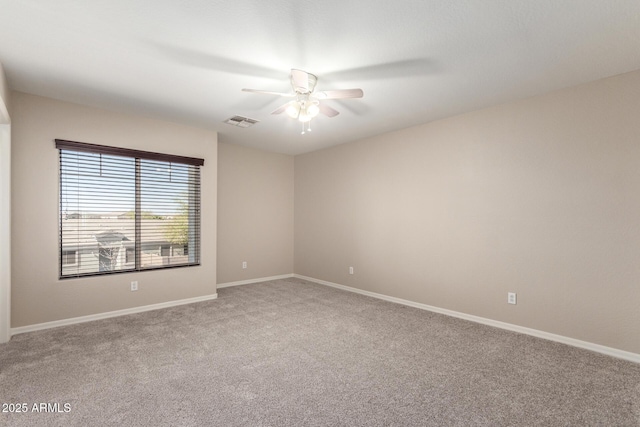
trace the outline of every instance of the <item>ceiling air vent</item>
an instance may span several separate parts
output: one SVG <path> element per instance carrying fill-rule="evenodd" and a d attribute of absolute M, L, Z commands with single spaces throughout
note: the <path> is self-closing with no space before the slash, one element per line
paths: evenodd
<path fill-rule="evenodd" d="M 248 118 L 241 116 L 234 116 L 224 121 L 224 123 L 243 128 L 247 128 L 250 127 L 259 122 L 259 121 L 254 119 Z"/>

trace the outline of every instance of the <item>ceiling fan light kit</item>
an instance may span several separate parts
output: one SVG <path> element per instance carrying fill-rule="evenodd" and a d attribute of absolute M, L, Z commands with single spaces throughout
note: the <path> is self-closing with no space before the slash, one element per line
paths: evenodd
<path fill-rule="evenodd" d="M 362 98 L 363 94 L 362 89 L 355 89 L 337 90 L 321 92 L 314 92 L 318 78 L 313 74 L 297 69 L 291 69 L 290 82 L 294 93 L 280 93 L 276 92 L 251 89 L 241 89 L 247 92 L 266 94 L 287 97 L 293 97 L 297 98 L 271 112 L 275 115 L 286 112 L 288 116 L 302 123 L 302 134 L 305 134 L 305 123 L 306 125 L 306 131 L 311 131 L 310 123 L 312 119 L 321 113 L 329 118 L 334 117 L 340 113 L 331 107 L 320 103 L 320 100 L 333 99 Z"/>
<path fill-rule="evenodd" d="M 319 101 L 306 95 L 307 96 L 300 96 L 296 101 L 292 101 L 287 105 L 286 111 L 289 117 L 296 119 L 303 123 L 309 121 L 320 113 Z"/>
<path fill-rule="evenodd" d="M 315 102 L 307 100 L 298 100 L 289 102 L 285 110 L 288 116 L 302 123 L 302 129 L 301 134 L 305 134 L 305 123 L 307 126 L 306 131 L 311 131 L 310 123 L 313 118 L 317 116 L 320 111 L 317 99 Z"/>

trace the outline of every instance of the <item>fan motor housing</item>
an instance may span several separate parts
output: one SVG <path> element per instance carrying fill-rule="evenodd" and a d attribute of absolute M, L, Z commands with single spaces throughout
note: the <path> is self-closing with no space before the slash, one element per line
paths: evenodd
<path fill-rule="evenodd" d="M 315 88 L 317 81 L 317 77 L 313 74 L 306 72 L 308 79 L 308 83 L 307 87 L 303 87 L 296 85 L 292 76 L 291 76 L 290 80 L 295 92 L 299 94 L 308 94 L 313 92 Z M 298 70 L 301 71 L 303 70 Z"/>

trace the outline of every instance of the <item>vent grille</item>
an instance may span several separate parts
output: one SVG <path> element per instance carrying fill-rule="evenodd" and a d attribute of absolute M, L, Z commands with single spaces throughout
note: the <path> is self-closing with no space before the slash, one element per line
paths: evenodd
<path fill-rule="evenodd" d="M 234 116 L 225 120 L 224 123 L 243 128 L 247 128 L 250 127 L 259 122 L 258 120 L 253 119 L 241 116 Z"/>

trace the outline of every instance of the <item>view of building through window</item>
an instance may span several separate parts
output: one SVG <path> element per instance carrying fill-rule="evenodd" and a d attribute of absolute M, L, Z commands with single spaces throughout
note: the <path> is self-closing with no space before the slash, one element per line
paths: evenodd
<path fill-rule="evenodd" d="M 69 277 L 185 265 L 199 264 L 200 190 L 199 167 L 192 165 L 89 152 L 60 149 L 60 259 L 61 277 Z"/>

